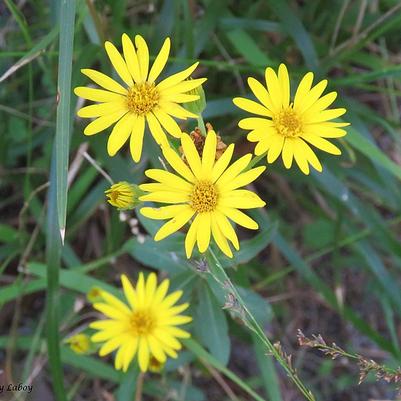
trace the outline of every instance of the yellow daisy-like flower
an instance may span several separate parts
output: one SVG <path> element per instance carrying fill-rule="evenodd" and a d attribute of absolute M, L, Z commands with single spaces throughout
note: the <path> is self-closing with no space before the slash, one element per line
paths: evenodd
<path fill-rule="evenodd" d="M 209 246 L 211 235 L 222 251 L 229 257 L 233 256 L 228 240 L 232 243 L 235 249 L 239 250 L 239 241 L 229 219 L 240 225 L 250 229 L 258 229 L 258 224 L 239 209 L 248 209 L 262 207 L 266 204 L 259 196 L 248 190 L 238 189 L 252 182 L 265 170 L 265 166 L 255 168 L 245 171 L 252 157 L 251 153 L 245 155 L 229 166 L 234 150 L 234 144 L 229 145 L 221 157 L 215 162 L 217 139 L 215 131 L 210 130 L 207 135 L 201 158 L 194 144 L 189 135 L 182 133 L 181 142 L 187 165 L 172 148 L 163 148 L 163 154 L 167 161 L 178 175 L 164 170 L 156 169 L 146 170 L 145 175 L 159 182 L 139 185 L 141 189 L 150 193 L 140 197 L 140 200 L 173 204 L 157 208 L 145 207 L 139 210 L 144 216 L 154 219 L 171 219 L 161 227 L 154 237 L 156 241 L 163 239 L 178 230 L 194 217 L 185 239 L 186 258 L 190 258 L 196 241 L 201 253 L 205 252 Z"/>
<path fill-rule="evenodd" d="M 100 320 L 90 324 L 91 328 L 99 331 L 91 337 L 92 342 L 104 342 L 99 351 L 99 356 L 104 356 L 118 349 L 115 359 L 115 369 L 126 371 L 137 353 L 140 370 L 145 373 L 148 369 L 152 356 L 163 365 L 168 357 L 177 358 L 177 352 L 182 346 L 178 339 L 183 338 L 189 338 L 190 334 L 176 326 L 192 321 L 191 317 L 179 314 L 187 309 L 190 304 L 175 305 L 183 292 L 178 290 L 166 296 L 169 286 L 169 280 L 165 279 L 158 287 L 156 273 L 151 273 L 145 281 L 144 276 L 141 272 L 135 289 L 126 276 L 122 274 L 121 278 L 124 294 L 128 305 L 106 291 L 102 291 L 101 295 L 104 302 L 97 302 L 92 306 L 106 316 L 107 320 Z"/>
<path fill-rule="evenodd" d="M 138 199 L 138 186 L 124 181 L 112 185 L 109 189 L 105 191 L 105 194 L 108 199 L 107 200 L 111 205 L 115 207 L 119 210 L 128 210 L 133 209 L 140 203 Z"/>
<path fill-rule="evenodd" d="M 173 117 L 184 120 L 189 117 L 196 118 L 197 116 L 182 107 L 179 103 L 192 102 L 200 97 L 185 93 L 206 82 L 205 78 L 186 80 L 193 72 L 199 63 L 195 63 L 187 69 L 170 76 L 158 83 L 156 81 L 166 64 L 169 56 L 170 48 L 170 38 L 166 39 L 152 66 L 149 71 L 149 51 L 145 40 L 139 35 L 135 35 L 135 47 L 129 36 L 123 33 L 122 38 L 123 57 L 112 43 L 106 41 L 105 48 L 108 56 L 114 68 L 125 85 L 122 85 L 103 73 L 90 69 L 84 69 L 80 71 L 91 79 L 103 89 L 77 87 L 74 91 L 77 96 L 100 103 L 81 108 L 78 112 L 78 116 L 86 118 L 96 118 L 84 130 L 84 135 L 93 135 L 107 128 L 116 123 L 108 139 L 107 149 L 110 156 L 114 156 L 130 137 L 130 149 L 133 160 L 137 163 L 141 157 L 145 124 L 147 124 L 152 135 L 158 144 L 166 144 L 167 140 L 164 130 L 173 136 L 179 138 L 182 131 Z"/>
<path fill-rule="evenodd" d="M 250 142 L 258 142 L 255 148 L 255 155 L 261 155 L 267 151 L 267 163 L 273 163 L 281 153 L 285 168 L 290 168 L 294 159 L 304 174 L 309 174 L 309 164 L 321 172 L 322 166 L 309 144 L 329 153 L 336 155 L 342 154 L 340 149 L 324 138 L 338 138 L 346 135 L 346 131 L 340 128 L 350 124 L 347 123 L 329 121 L 341 116 L 347 111 L 343 108 L 327 109 L 336 99 L 337 93 L 331 92 L 321 97 L 327 86 L 328 80 L 322 80 L 312 88 L 313 72 L 308 72 L 302 79 L 295 94 L 294 101 L 290 103 L 290 83 L 286 65 L 280 64 L 277 76 L 272 68 L 267 68 L 265 72 L 266 87 L 254 78 L 248 78 L 248 83 L 253 93 L 260 103 L 244 98 L 237 97 L 233 99 L 234 104 L 246 111 L 261 116 L 242 119 L 239 123 L 240 128 L 251 130 L 247 137 Z"/>
<path fill-rule="evenodd" d="M 69 344 L 70 347 L 72 351 L 78 354 L 84 354 L 88 353 L 91 347 L 91 342 L 89 336 L 85 334 L 81 333 L 74 335 L 65 340 L 65 343 Z"/>

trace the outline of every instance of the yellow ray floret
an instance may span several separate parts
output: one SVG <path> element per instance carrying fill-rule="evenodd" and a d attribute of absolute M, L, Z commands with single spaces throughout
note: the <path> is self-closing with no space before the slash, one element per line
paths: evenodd
<path fill-rule="evenodd" d="M 268 67 L 265 72 L 265 86 L 253 78 L 248 78 L 248 84 L 258 102 L 244 98 L 237 97 L 233 99 L 234 104 L 240 108 L 257 116 L 243 119 L 239 122 L 239 127 L 250 131 L 247 137 L 250 142 L 257 142 L 254 153 L 259 156 L 267 152 L 267 163 L 273 163 L 281 155 L 285 167 L 289 170 L 294 159 L 304 174 L 309 174 L 309 164 L 321 173 L 322 167 L 320 162 L 311 148 L 310 145 L 333 155 L 341 155 L 341 150 L 325 138 L 338 138 L 347 134 L 343 128 L 350 123 L 329 121 L 342 116 L 347 110 L 343 108 L 327 109 L 337 97 L 337 92 L 331 92 L 323 96 L 322 95 L 327 85 L 327 80 L 323 80 L 313 86 L 313 73 L 309 72 L 303 77 L 296 91 L 293 103 L 290 102 L 290 84 L 288 72 L 285 64 L 280 64 L 277 75 L 272 68 Z"/>
<path fill-rule="evenodd" d="M 168 147 L 163 149 L 163 155 L 175 172 L 168 172 L 164 170 L 154 169 L 147 170 L 144 174 L 157 182 L 146 184 L 142 184 L 139 188 L 149 193 L 140 197 L 140 200 L 171 204 L 157 208 L 145 207 L 139 210 L 144 216 L 154 219 L 170 219 L 160 228 L 155 237 L 156 242 L 172 234 L 191 221 L 185 241 L 185 247 L 187 258 L 191 255 L 196 242 L 201 253 L 206 251 L 212 238 L 225 255 L 232 257 L 233 255 L 229 242 L 238 250 L 239 242 L 231 221 L 249 229 L 258 229 L 258 224 L 239 209 L 247 209 L 263 207 L 266 203 L 251 191 L 240 188 L 251 183 L 265 170 L 265 166 L 246 170 L 253 155 L 249 154 L 242 157 L 229 166 L 234 150 L 234 144 L 229 145 L 221 157 L 216 162 L 215 158 L 217 141 L 216 133 L 212 130 L 208 132 L 201 158 L 189 135 L 182 133 L 181 143 L 186 162 L 182 160 L 174 150 Z"/>
<path fill-rule="evenodd" d="M 140 370 L 145 373 L 150 367 L 150 361 L 154 358 L 161 366 L 166 362 L 167 356 L 177 358 L 177 352 L 182 346 L 179 339 L 191 337 L 189 333 L 177 327 L 177 326 L 191 322 L 193 318 L 180 314 L 189 307 L 188 303 L 175 305 L 182 295 L 182 291 L 176 291 L 168 295 L 169 280 L 165 279 L 161 284 L 157 286 L 157 278 L 155 273 L 151 273 L 146 280 L 141 272 L 135 289 L 126 276 L 122 274 L 121 279 L 124 293 L 127 303 L 123 302 L 108 292 L 102 291 L 101 300 L 92 306 L 105 315 L 106 319 L 91 323 L 90 327 L 98 331 L 91 337 L 91 341 L 103 343 L 99 351 L 99 356 L 104 356 L 116 350 L 115 363 L 115 369 L 126 371 L 133 359 L 137 356 Z"/>
<path fill-rule="evenodd" d="M 81 108 L 78 112 L 79 117 L 95 119 L 84 129 L 84 135 L 94 135 L 114 125 L 108 140 L 107 149 L 110 156 L 114 156 L 128 140 L 132 157 L 135 162 L 139 161 L 141 157 L 144 133 L 146 124 L 158 145 L 163 145 L 167 143 L 166 131 L 173 136 L 178 138 L 182 131 L 173 117 L 181 119 L 196 118 L 196 115 L 183 108 L 180 104 L 197 100 L 199 96 L 186 93 L 206 82 L 206 78 L 200 78 L 187 81 L 199 63 L 194 64 L 185 70 L 172 75 L 157 83 L 158 78 L 167 63 L 170 50 L 170 38 L 165 39 L 164 43 L 151 68 L 149 68 L 149 51 L 145 40 L 138 34 L 135 38 L 135 45 L 127 35 L 123 33 L 122 38 L 123 56 L 111 42 L 105 42 L 105 48 L 109 59 L 120 79 L 121 83 L 96 70 L 84 69 L 80 71 L 101 88 L 81 87 L 76 87 L 74 91 L 77 96 L 99 103 Z"/>

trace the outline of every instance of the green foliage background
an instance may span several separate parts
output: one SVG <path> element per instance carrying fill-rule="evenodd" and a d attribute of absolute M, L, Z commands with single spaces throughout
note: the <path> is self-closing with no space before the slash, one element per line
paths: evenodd
<path fill-rule="evenodd" d="M 401 3 L 392 0 L 330 1 L 239 0 L 76 1 L 75 26 L 72 2 L 32 0 L 26 3 L 8 0 L 0 4 L 0 272 L 1 338 L 0 365 L 9 381 L 38 383 L 52 377 L 58 399 L 97 399 L 94 384 L 122 401 L 134 399 L 137 372 L 135 366 L 126 376 L 115 371 L 110 363 L 93 355 L 78 356 L 61 343 L 61 361 L 64 371 L 58 370 L 58 331 L 61 340 L 77 330 L 83 330 L 92 317 L 84 295 L 93 285 L 113 290 L 122 271 L 134 280 L 140 270 L 156 270 L 170 277 L 174 288 L 182 288 L 191 305 L 193 339 L 187 342 L 178 360 L 169 362 L 162 376 L 154 375 L 145 380 L 144 400 L 298 400 L 302 396 L 255 336 L 242 323 L 237 309 L 222 310 L 227 295 L 210 275 L 185 259 L 182 232 L 156 244 L 151 240 L 157 225 L 137 214 L 143 239 L 134 236 L 103 199 L 108 183 L 82 155 L 84 149 L 117 181 L 143 182 L 145 167 L 160 166 L 159 151 L 148 135 L 142 161 L 136 166 L 125 151 L 110 159 L 106 152 L 106 133 L 84 138 L 82 121 L 76 118 L 77 97 L 63 97 L 71 89 L 67 77 L 71 66 L 72 86 L 88 84 L 80 69 L 90 66 L 113 75 L 102 44 L 107 39 L 119 46 L 122 33 L 144 35 L 154 57 L 166 35 L 172 38 L 172 54 L 166 75 L 200 59 L 199 75 L 209 78 L 204 87 L 208 102 L 203 118 L 211 122 L 226 143 L 236 142 L 237 156 L 253 149 L 237 125 L 242 113 L 232 104 L 232 97 L 249 93 L 246 83 L 248 75 L 260 79 L 266 66 L 277 67 L 282 61 L 288 65 L 294 87 L 305 72 L 314 71 L 316 79 L 329 78 L 329 89 L 340 92 L 336 105 L 347 108 L 346 120 L 352 123 L 347 136 L 337 142 L 344 153 L 339 158 L 319 153 L 325 171 L 305 176 L 295 169 L 286 171 L 279 160 L 257 181 L 255 189 L 268 204 L 264 211 L 251 212 L 262 228 L 257 234 L 241 231 L 241 249 L 232 261 L 215 252 L 249 308 L 272 342 L 279 341 L 292 356 L 300 378 L 318 400 L 395 398 L 393 386 L 369 381 L 358 387 L 358 369 L 300 349 L 296 343 L 297 329 L 316 334 L 392 366 L 400 365 L 401 265 L 401 186 L 400 77 Z M 70 181 L 66 198 L 66 161 L 70 159 Z M 64 247 L 57 237 L 66 220 Z M 196 121 L 189 121 L 182 127 L 188 132 L 196 126 Z M 32 394 L 19 393 L 17 399 L 34 399 Z M 49 335 L 49 366 L 47 362 L 46 331 Z M 58 89 L 63 96 L 58 108 L 56 97 Z M 35 366 L 44 374 L 32 377 Z M 50 307 L 45 311 L 46 296 Z"/>

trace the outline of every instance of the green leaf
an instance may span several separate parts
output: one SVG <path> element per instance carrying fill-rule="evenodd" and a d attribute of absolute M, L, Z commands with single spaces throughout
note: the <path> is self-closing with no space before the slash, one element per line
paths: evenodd
<path fill-rule="evenodd" d="M 231 31 L 225 33 L 227 37 L 233 46 L 247 61 L 253 65 L 262 67 L 264 68 L 272 64 L 271 60 L 267 57 L 265 53 L 261 50 L 254 40 L 249 34 L 242 30 L 238 29 Z"/>
<path fill-rule="evenodd" d="M 228 335 L 228 328 L 225 314 L 213 294 L 207 286 L 203 285 L 199 291 L 199 303 L 194 318 L 194 327 L 198 337 L 200 338 L 202 343 L 207 347 L 213 356 L 225 366 L 227 365 L 230 353 L 230 339 Z"/>
<path fill-rule="evenodd" d="M 370 141 L 356 130 L 351 127 L 347 127 L 348 134 L 344 139 L 349 143 L 356 149 L 362 153 L 367 157 L 374 163 L 379 165 L 386 169 L 396 177 L 401 180 L 401 167 L 390 159 L 379 149 L 379 147 Z"/>
<path fill-rule="evenodd" d="M 60 231 L 63 233 L 65 229 L 67 202 L 67 182 L 69 149 L 71 126 L 71 75 L 72 67 L 74 31 L 75 21 L 75 10 L 76 4 L 75 0 L 63 0 L 61 3 L 59 20 L 60 24 L 59 58 L 58 77 L 58 92 L 59 100 L 57 109 L 55 147 L 56 147 L 56 163 L 57 207 L 57 214 Z"/>
<path fill-rule="evenodd" d="M 273 12 L 277 14 L 282 23 L 283 28 L 294 40 L 303 56 L 305 63 L 310 70 L 316 71 L 319 63 L 317 55 L 311 38 L 308 32 L 303 25 L 300 18 L 292 11 L 287 1 L 285 0 L 269 0 Z"/>

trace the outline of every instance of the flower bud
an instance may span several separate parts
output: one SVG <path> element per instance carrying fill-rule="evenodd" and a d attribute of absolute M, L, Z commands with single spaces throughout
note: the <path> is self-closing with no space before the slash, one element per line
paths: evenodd
<path fill-rule="evenodd" d="M 123 181 L 112 185 L 109 189 L 104 192 L 107 197 L 107 201 L 114 206 L 119 210 L 131 210 L 140 204 L 139 197 L 144 194 L 137 185 L 133 184 Z"/>
<path fill-rule="evenodd" d="M 71 350 L 77 354 L 88 354 L 91 348 L 91 342 L 89 336 L 85 334 L 81 333 L 74 335 L 65 340 L 65 343 L 69 344 Z"/>
<path fill-rule="evenodd" d="M 198 95 L 200 99 L 194 100 L 196 101 L 188 102 L 183 104 L 183 107 L 189 111 L 199 116 L 203 112 L 206 107 L 206 100 L 204 91 L 202 85 L 197 86 L 199 87 L 193 89 L 186 93 L 186 94 L 191 95 Z"/>

